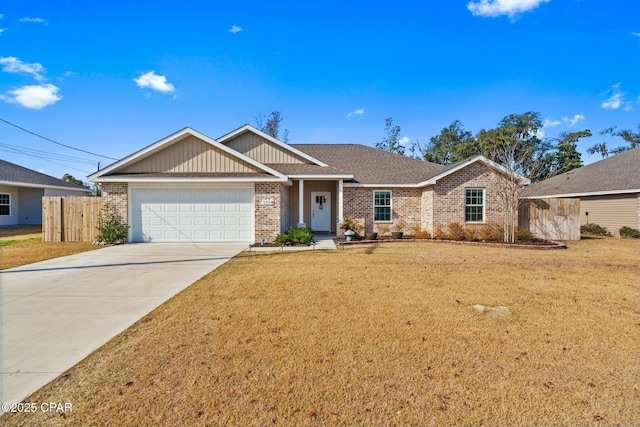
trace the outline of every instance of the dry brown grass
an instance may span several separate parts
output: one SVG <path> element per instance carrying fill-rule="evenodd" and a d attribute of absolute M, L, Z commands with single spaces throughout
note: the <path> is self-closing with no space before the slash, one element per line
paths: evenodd
<path fill-rule="evenodd" d="M 16 267 L 41 261 L 96 249 L 100 248 L 89 243 L 83 242 L 51 242 L 43 243 L 41 240 L 41 226 L 18 226 L 16 227 L 7 227 L 0 228 L 0 270 Z"/>
<path fill-rule="evenodd" d="M 638 242 L 616 239 L 599 239 L 571 243 L 567 251 L 527 251 L 424 243 L 398 244 L 349 248 L 343 251 L 291 253 L 243 253 L 163 305 L 62 376 L 27 399 L 31 402 L 73 402 L 73 412 L 63 416 L 42 413 L 5 416 L 4 425 L 301 425 L 510 425 L 638 425 L 640 418 L 640 316 Z M 471 305 L 507 306 L 514 314 L 503 319 L 477 313 Z"/>

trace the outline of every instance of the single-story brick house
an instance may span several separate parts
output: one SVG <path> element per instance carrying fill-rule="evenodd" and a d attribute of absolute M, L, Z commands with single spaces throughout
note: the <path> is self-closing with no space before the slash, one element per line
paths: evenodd
<path fill-rule="evenodd" d="M 619 237 L 619 230 L 624 226 L 640 229 L 640 148 L 635 148 L 556 176 L 538 183 L 527 188 L 525 192 L 526 196 L 531 199 L 579 199 L 580 203 L 579 216 L 580 225 L 593 223 L 606 227 L 614 236 Z"/>
<path fill-rule="evenodd" d="M 129 242 L 203 241 L 269 242 L 289 227 L 308 226 L 315 231 L 340 234 L 344 214 L 362 220 L 368 232 L 401 220 L 405 223 L 405 232 L 411 232 L 416 224 L 431 232 L 454 221 L 473 224 L 503 221 L 500 205 L 493 187 L 496 181 L 504 178 L 507 170 L 480 155 L 446 167 L 356 144 L 285 144 L 246 124 L 216 140 L 189 128 L 183 129 L 126 157 L 91 175 L 88 179 L 101 185 L 103 204 L 108 204 L 130 225 Z"/>
<path fill-rule="evenodd" d="M 91 194 L 91 190 L 18 165 L 4 160 L 0 160 L 0 226 L 25 225 L 38 225 L 42 223 L 42 196 L 87 196 Z"/>

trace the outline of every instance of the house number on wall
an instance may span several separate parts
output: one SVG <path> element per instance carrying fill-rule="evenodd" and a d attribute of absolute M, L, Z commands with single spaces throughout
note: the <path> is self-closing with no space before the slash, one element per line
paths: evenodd
<path fill-rule="evenodd" d="M 275 200 L 273 199 L 262 199 L 260 203 L 261 205 L 266 206 L 274 206 L 275 204 Z"/>

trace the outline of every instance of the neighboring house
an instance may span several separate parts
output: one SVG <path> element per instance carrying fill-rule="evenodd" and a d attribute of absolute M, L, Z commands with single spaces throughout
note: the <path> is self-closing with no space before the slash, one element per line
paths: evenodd
<path fill-rule="evenodd" d="M 619 229 L 624 226 L 640 229 L 640 148 L 635 148 L 551 178 L 529 187 L 526 191 L 527 196 L 532 199 L 553 198 L 580 198 L 580 224 L 593 223 L 606 227 L 610 232 L 619 237 Z"/>
<path fill-rule="evenodd" d="M 86 196 L 91 194 L 90 190 L 79 186 L 41 173 L 0 159 L 0 225 L 37 225 L 42 223 L 42 196 Z"/>
<path fill-rule="evenodd" d="M 111 206 L 130 226 L 129 242 L 208 241 L 269 242 L 289 227 L 308 226 L 317 232 L 339 233 L 344 214 L 362 220 L 367 232 L 402 220 L 406 226 L 404 231 L 411 233 L 416 224 L 431 232 L 454 221 L 470 224 L 502 221 L 500 204 L 492 187 L 496 180 L 504 179 L 505 169 L 481 156 L 447 166 L 438 165 L 356 144 L 288 145 L 247 125 L 215 140 L 187 127 L 122 159 L 91 175 L 88 179 L 101 184 L 103 204 Z"/>

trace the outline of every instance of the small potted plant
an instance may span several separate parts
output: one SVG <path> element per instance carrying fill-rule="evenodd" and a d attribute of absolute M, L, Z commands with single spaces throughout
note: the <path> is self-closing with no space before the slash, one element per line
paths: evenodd
<path fill-rule="evenodd" d="M 391 228 L 391 231 L 392 239 L 402 239 L 403 237 L 403 231 L 405 227 L 405 224 L 403 220 L 399 220 L 395 222 L 394 222 Z"/>

